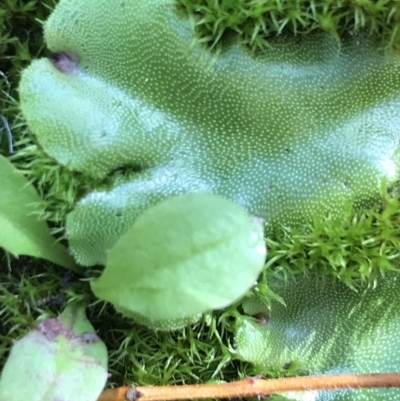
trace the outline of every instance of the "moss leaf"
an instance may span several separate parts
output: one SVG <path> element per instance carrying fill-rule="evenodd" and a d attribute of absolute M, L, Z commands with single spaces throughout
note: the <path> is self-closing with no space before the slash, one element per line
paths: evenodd
<path fill-rule="evenodd" d="M 1 185 L 0 194 L 0 246 L 15 255 L 27 255 L 44 258 L 63 266 L 71 269 L 76 270 L 77 268 L 72 258 L 61 244 L 57 243 L 55 239 L 51 234 L 46 222 L 40 220 L 35 213 L 38 211 L 35 205 L 39 204 L 41 200 L 34 188 L 26 179 L 21 172 L 17 171 L 9 161 L 4 157 L 0 155 L 0 181 Z"/>
<path fill-rule="evenodd" d="M 137 313 L 150 319 L 161 321 L 183 319 L 211 310 L 225 307 L 237 300 L 254 284 L 264 264 L 266 255 L 262 225 L 252 219 L 242 208 L 219 196 L 208 194 L 188 194 L 171 198 L 148 210 L 140 216 L 132 227 L 109 252 L 107 266 L 101 277 L 92 283 L 92 289 L 97 296 L 112 303 L 118 308 Z"/>

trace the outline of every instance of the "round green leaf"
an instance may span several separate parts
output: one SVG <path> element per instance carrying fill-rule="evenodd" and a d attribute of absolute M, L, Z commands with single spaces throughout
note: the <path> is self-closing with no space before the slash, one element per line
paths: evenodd
<path fill-rule="evenodd" d="M 109 252 L 107 265 L 101 277 L 91 284 L 93 291 L 100 298 L 114 304 L 118 309 L 131 311 L 155 320 L 181 319 L 211 310 L 225 307 L 241 297 L 254 283 L 264 264 L 266 254 L 262 225 L 254 219 L 241 207 L 219 196 L 208 194 L 188 194 L 171 198 L 144 212 L 130 229 Z"/>

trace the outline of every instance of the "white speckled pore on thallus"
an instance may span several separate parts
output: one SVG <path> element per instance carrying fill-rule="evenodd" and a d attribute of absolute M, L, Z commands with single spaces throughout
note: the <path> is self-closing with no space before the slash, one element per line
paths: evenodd
<path fill-rule="evenodd" d="M 234 43 L 217 57 L 198 46 L 192 46 L 194 35 L 189 21 L 177 16 L 169 0 L 123 1 L 95 0 L 62 0 L 45 25 L 45 38 L 50 51 L 67 53 L 75 60 L 73 65 L 57 67 L 48 59 L 36 60 L 23 74 L 20 87 L 21 107 L 30 127 L 47 153 L 61 164 L 90 176 L 100 178 L 112 175 L 115 170 L 134 165 L 141 166 L 141 172 L 127 182 L 118 181 L 110 191 L 94 191 L 82 199 L 67 219 L 67 232 L 72 252 L 79 263 L 86 265 L 106 262 L 106 252 L 131 225 L 141 211 L 171 195 L 189 192 L 210 192 L 223 195 L 243 206 L 253 214 L 262 217 L 271 225 L 278 223 L 297 224 L 311 217 L 341 210 L 345 201 L 353 201 L 356 206 L 369 206 L 376 199 L 382 178 L 394 179 L 398 176 L 400 125 L 400 57 L 376 50 L 367 40 L 356 36 L 344 40 L 340 50 L 332 38 L 322 34 L 293 39 L 272 40 L 267 55 L 254 57 Z"/>

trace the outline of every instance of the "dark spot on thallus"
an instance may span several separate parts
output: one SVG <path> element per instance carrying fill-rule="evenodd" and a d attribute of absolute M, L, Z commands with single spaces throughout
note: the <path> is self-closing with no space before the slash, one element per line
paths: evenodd
<path fill-rule="evenodd" d="M 66 52 L 54 52 L 51 58 L 51 61 L 56 68 L 61 72 L 68 74 L 72 74 L 76 72 L 77 70 L 77 61 L 78 61 L 77 57 L 73 55 Z"/>
<path fill-rule="evenodd" d="M 117 217 L 122 217 L 123 216 L 122 212 L 118 212 L 114 215 Z"/>
<path fill-rule="evenodd" d="M 256 318 L 258 323 L 262 325 L 267 325 L 270 319 L 269 315 L 267 313 L 263 312 L 260 312 L 255 314 L 254 313 L 253 317 Z"/>

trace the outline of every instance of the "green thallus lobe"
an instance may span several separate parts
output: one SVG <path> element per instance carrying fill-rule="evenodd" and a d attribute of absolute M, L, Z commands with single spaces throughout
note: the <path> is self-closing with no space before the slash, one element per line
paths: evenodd
<path fill-rule="evenodd" d="M 169 2 L 161 0 L 123 2 L 89 1 L 62 1 L 45 25 L 45 38 L 50 51 L 75 57 L 76 66 L 44 59 L 36 61 L 24 72 L 20 86 L 21 106 L 29 125 L 47 153 L 71 170 L 77 170 L 97 180 L 107 179 L 117 170 L 139 165 L 139 171 L 128 179 L 117 178 L 109 191 L 95 189 L 81 200 L 67 219 L 66 228 L 72 252 L 79 263 L 86 265 L 106 262 L 106 253 L 143 210 L 169 196 L 189 192 L 212 192 L 228 197 L 253 214 L 264 218 L 269 226 L 280 224 L 296 225 L 311 217 L 340 211 L 344 203 L 350 201 L 357 207 L 374 205 L 382 179 L 396 180 L 398 167 L 400 64 L 396 54 L 380 50 L 369 40 L 361 35 L 343 37 L 340 48 L 328 34 L 313 34 L 299 38 L 273 39 L 264 55 L 254 56 L 237 44 L 227 44 L 219 55 L 214 55 L 193 43 L 194 37 L 190 21 L 179 16 Z"/>
<path fill-rule="evenodd" d="M 339 282 L 325 281 L 314 275 L 305 276 L 292 280 L 283 287 L 278 285 L 271 287 L 285 299 L 285 305 L 276 301 L 272 302 L 271 310 L 267 309 L 262 300 L 252 299 L 245 301 L 243 307 L 246 312 L 251 314 L 263 312 L 270 316 L 266 324 L 257 323 L 254 319 L 242 319 L 237 330 L 236 337 L 237 350 L 240 357 L 262 367 L 267 371 L 280 369 L 288 365 L 295 365 L 303 372 L 314 375 L 323 374 L 390 372 L 397 372 L 400 353 L 398 345 L 400 322 L 399 318 L 398 295 L 400 284 L 398 275 L 390 274 L 384 279 L 378 280 L 376 287 L 353 290 Z M 365 400 L 384 401 L 399 400 L 400 389 L 386 389 L 372 390 L 358 390 L 291 394 L 290 400 L 306 401 L 311 399 L 317 401 L 352 401 Z"/>

